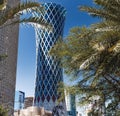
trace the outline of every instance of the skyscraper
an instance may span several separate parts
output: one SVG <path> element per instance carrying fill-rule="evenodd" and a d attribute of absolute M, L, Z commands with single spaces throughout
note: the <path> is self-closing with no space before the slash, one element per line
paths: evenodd
<path fill-rule="evenodd" d="M 53 57 L 49 55 L 49 51 L 51 48 L 59 38 L 63 36 L 63 31 L 65 18 L 65 14 L 66 10 L 60 5 L 58 5 L 54 3 L 46 3 L 42 5 L 45 7 L 45 14 L 35 14 L 38 15 L 42 15 L 40 16 L 47 20 L 48 23 L 52 24 L 53 28 L 53 30 L 52 32 L 48 30 L 42 30 L 38 27 L 37 29 L 36 27 L 36 58 L 37 62 L 36 73 L 35 94 L 34 105 L 37 106 L 41 106 L 48 110 L 52 110 L 56 103 L 59 95 L 58 94 L 57 88 L 58 88 L 57 84 L 62 81 L 63 81 L 63 74 L 62 70 L 59 66 L 60 62 L 55 60 L 55 57 Z"/>
<path fill-rule="evenodd" d="M 25 94 L 24 92 L 20 91 L 16 91 L 15 94 L 14 108 L 14 110 L 19 110 L 24 108 Z"/>
<path fill-rule="evenodd" d="M 65 95 L 66 100 L 65 98 L 66 104 L 66 108 L 68 116 L 76 116 L 76 101 L 75 97 L 76 99 L 75 95 L 69 94 L 69 93 Z"/>
<path fill-rule="evenodd" d="M 17 58 L 18 41 L 19 25 L 20 24 L 15 24 L 17 25 L 12 25 L 5 27 L 1 28 L 0 31 L 0 54 L 5 54 L 7 55 L 7 59 L 6 57 L 3 61 L 0 61 L 0 105 L 4 105 L 11 109 L 10 111 L 13 111 L 14 105 L 15 86 L 16 78 L 16 74 Z M 10 7 L 17 6 L 15 5 L 19 3 L 19 0 L 7 0 L 8 6 Z"/>

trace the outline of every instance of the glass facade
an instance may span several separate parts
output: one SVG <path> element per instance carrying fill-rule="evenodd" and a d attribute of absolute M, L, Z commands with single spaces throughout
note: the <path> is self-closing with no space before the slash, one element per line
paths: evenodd
<path fill-rule="evenodd" d="M 60 81 L 63 81 L 63 74 L 62 70 L 59 66 L 60 62 L 55 60 L 56 58 L 49 55 L 49 51 L 51 48 L 59 38 L 63 36 L 63 32 L 65 17 L 65 11 L 64 7 L 61 6 L 54 3 L 46 3 L 42 5 L 44 6 L 46 11 L 44 15 L 40 14 L 45 20 L 47 20 L 48 23 L 52 24 L 53 28 L 53 30 L 52 32 L 48 30 L 42 30 L 38 27 L 34 28 L 36 29 L 36 58 L 37 62 L 36 73 L 35 94 L 34 105 L 37 106 L 41 106 L 48 110 L 52 110 L 56 103 L 58 98 L 57 85 Z M 38 16 L 39 14 L 34 14 Z"/>
<path fill-rule="evenodd" d="M 69 94 L 70 93 L 66 94 L 65 94 L 66 108 L 67 112 L 67 116 L 76 116 L 76 99 L 75 95 Z M 65 91 L 65 93 L 66 93 L 66 92 Z"/>
<path fill-rule="evenodd" d="M 16 91 L 15 94 L 14 109 L 14 110 L 18 110 L 23 109 L 24 105 L 25 93 L 21 91 Z"/>

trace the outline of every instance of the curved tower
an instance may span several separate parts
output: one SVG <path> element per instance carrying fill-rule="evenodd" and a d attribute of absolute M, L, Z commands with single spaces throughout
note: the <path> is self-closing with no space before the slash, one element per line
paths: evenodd
<path fill-rule="evenodd" d="M 48 23 L 52 24 L 53 28 L 53 31 L 51 32 L 47 30 L 41 30 L 40 28 L 36 28 L 36 58 L 37 62 L 36 73 L 35 94 L 34 105 L 43 107 L 48 110 L 52 110 L 52 109 L 55 105 L 58 98 L 57 85 L 60 81 L 63 81 L 62 70 L 59 66 L 59 62 L 55 60 L 55 57 L 51 57 L 48 52 L 55 43 L 59 37 L 63 36 L 63 32 L 65 17 L 65 11 L 64 7 L 61 6 L 54 3 L 46 3 L 42 5 L 44 6 L 46 11 L 44 15 L 42 15 L 43 18 L 47 20 Z M 40 14 L 35 14 L 38 15 Z"/>

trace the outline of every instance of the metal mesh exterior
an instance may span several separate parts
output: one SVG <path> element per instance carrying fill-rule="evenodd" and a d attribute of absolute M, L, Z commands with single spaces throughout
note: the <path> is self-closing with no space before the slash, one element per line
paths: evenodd
<path fill-rule="evenodd" d="M 41 106 L 48 110 L 52 110 L 56 103 L 58 98 L 57 85 L 60 81 L 63 81 L 62 70 L 59 66 L 60 62 L 56 61 L 55 58 L 56 57 L 51 57 L 48 52 L 55 43 L 57 39 L 63 35 L 64 22 L 65 18 L 65 10 L 62 6 L 54 4 L 55 3 L 46 3 L 42 5 L 46 8 L 46 12 L 42 17 L 47 20 L 47 21 L 53 25 L 53 31 L 51 32 L 47 30 L 41 30 L 40 28 L 36 28 L 36 53 L 37 57 L 36 77 L 35 90 L 35 94 L 34 105 L 37 106 Z"/>

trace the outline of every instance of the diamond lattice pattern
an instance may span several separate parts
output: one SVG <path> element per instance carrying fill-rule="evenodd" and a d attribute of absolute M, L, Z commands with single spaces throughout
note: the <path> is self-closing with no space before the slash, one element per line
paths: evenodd
<path fill-rule="evenodd" d="M 41 30 L 40 28 L 36 28 L 36 53 L 37 57 L 36 78 L 35 93 L 35 97 L 34 104 L 38 106 L 44 106 L 44 102 L 46 102 L 50 103 L 51 100 L 54 104 L 56 102 L 58 98 L 57 85 L 59 82 L 63 80 L 62 74 L 62 70 L 59 66 L 60 62 L 55 60 L 56 57 L 52 57 L 49 55 L 49 51 L 53 45 L 54 45 L 58 38 L 62 36 L 63 34 L 64 23 L 65 17 L 65 10 L 62 6 L 54 4 L 55 3 L 47 3 L 43 5 L 46 9 L 46 13 L 44 15 L 40 15 L 45 19 L 46 19 L 48 23 L 52 24 L 53 28 L 53 31 L 51 32 L 48 30 Z"/>

